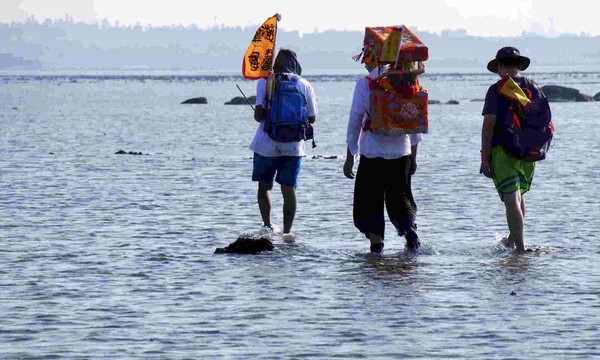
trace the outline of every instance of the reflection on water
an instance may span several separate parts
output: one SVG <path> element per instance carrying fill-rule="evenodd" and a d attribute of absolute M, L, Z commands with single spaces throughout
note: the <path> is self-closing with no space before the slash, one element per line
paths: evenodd
<path fill-rule="evenodd" d="M 526 272 L 530 265 L 531 261 L 530 254 L 520 254 L 512 250 L 511 253 L 505 257 L 498 260 L 492 263 L 492 265 L 503 268 L 507 270 L 512 274 L 517 274 L 521 273 Z"/>
<path fill-rule="evenodd" d="M 403 278 L 409 278 L 418 265 L 410 256 L 391 257 L 368 254 L 366 257 L 366 261 L 365 266 L 376 271 L 376 273 L 382 275 L 382 276 L 395 274 Z"/>

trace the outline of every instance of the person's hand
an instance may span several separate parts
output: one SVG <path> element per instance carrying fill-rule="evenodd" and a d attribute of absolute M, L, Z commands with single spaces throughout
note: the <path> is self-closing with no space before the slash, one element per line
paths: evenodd
<path fill-rule="evenodd" d="M 417 169 L 417 163 L 416 158 L 411 158 L 410 169 L 410 174 L 411 176 L 415 174 Z"/>
<path fill-rule="evenodd" d="M 345 176 L 350 179 L 354 179 L 355 176 L 353 172 L 354 159 L 353 156 L 349 156 L 351 157 L 347 157 L 343 167 L 343 171 Z"/>
<path fill-rule="evenodd" d="M 489 178 L 492 178 L 492 171 L 491 166 L 489 161 L 482 161 L 481 164 L 480 169 L 480 173 Z"/>
<path fill-rule="evenodd" d="M 265 112 L 262 106 L 261 105 L 257 105 L 254 110 L 254 117 L 255 121 L 259 123 L 262 121 L 265 114 Z"/>

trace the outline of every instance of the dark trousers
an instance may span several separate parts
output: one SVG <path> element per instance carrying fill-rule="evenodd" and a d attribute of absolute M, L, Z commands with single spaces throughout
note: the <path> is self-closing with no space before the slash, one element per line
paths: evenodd
<path fill-rule="evenodd" d="M 410 185 L 411 178 L 410 173 L 410 166 L 411 162 L 410 155 L 395 159 L 369 158 L 361 156 L 357 172 L 354 192 L 353 215 L 355 227 L 367 236 L 369 232 L 376 234 L 384 238 L 385 221 L 384 216 L 384 203 L 391 222 L 397 225 L 400 235 L 409 227 L 413 227 L 417 211 L 417 207 L 414 201 Z"/>

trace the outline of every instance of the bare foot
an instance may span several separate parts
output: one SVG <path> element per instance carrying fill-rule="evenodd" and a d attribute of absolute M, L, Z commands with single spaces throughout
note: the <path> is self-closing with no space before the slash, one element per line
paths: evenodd
<path fill-rule="evenodd" d="M 509 248 L 515 248 L 515 242 L 509 235 L 508 237 L 504 237 L 501 239 L 501 243 L 504 247 Z"/>
<path fill-rule="evenodd" d="M 292 244 L 296 242 L 296 238 L 295 234 L 291 233 L 286 233 L 285 235 L 284 233 L 282 237 L 284 242 L 288 244 Z"/>

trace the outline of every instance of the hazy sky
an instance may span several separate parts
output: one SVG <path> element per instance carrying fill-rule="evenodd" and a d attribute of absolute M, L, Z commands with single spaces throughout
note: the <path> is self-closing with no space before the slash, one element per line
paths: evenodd
<path fill-rule="evenodd" d="M 444 30 L 466 29 L 468 35 L 503 36 L 520 35 L 524 30 L 555 37 L 561 33 L 600 35 L 600 23 L 595 12 L 590 9 L 595 0 L 507 0 L 497 1 L 475 0 L 425 0 L 376 2 L 382 6 L 372 7 L 350 5 L 350 1 L 307 0 L 283 1 L 194 0 L 0 0 L 0 22 L 22 21 L 32 14 L 39 20 L 50 18 L 64 18 L 67 13 L 76 21 L 94 22 L 107 18 L 111 23 L 134 24 L 161 26 L 179 24 L 187 25 L 194 24 L 202 28 L 221 25 L 230 26 L 256 26 L 275 13 L 281 13 L 280 29 L 297 30 L 303 33 L 328 30 L 363 30 L 365 26 L 375 26 L 405 24 L 419 29 L 438 33 Z M 409 4 L 416 4 L 409 12 Z"/>

